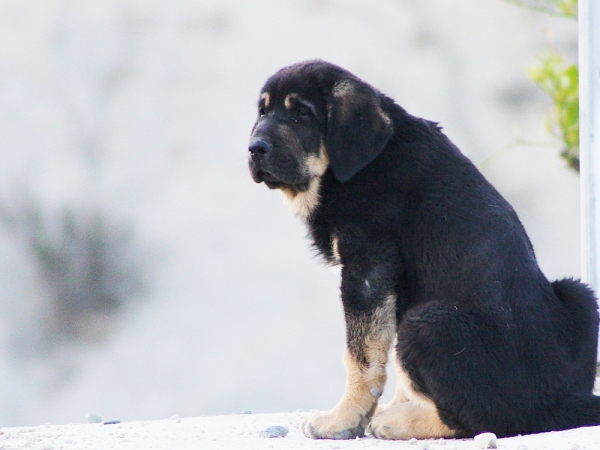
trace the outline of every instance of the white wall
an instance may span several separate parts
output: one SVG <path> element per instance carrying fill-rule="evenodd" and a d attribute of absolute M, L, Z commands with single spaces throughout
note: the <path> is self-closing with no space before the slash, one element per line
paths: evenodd
<path fill-rule="evenodd" d="M 101 205 L 115 218 L 131 223 L 144 247 L 151 249 L 153 270 L 148 297 L 122 315 L 108 340 L 93 346 L 66 348 L 58 355 L 25 362 L 10 350 L 15 338 L 38 325 L 36 313 L 44 299 L 39 276 L 9 234 L 0 234 L 0 426 L 81 421 L 87 411 L 127 420 L 250 411 L 261 412 L 332 407 L 343 391 L 344 373 L 341 362 L 344 339 L 337 270 L 323 267 L 310 251 L 302 225 L 285 210 L 279 195 L 253 183 L 246 170 L 247 139 L 254 119 L 257 93 L 268 76 L 281 67 L 308 58 L 322 58 L 344 66 L 394 98 L 411 113 L 441 122 L 450 138 L 467 153 L 516 208 L 533 241 L 542 268 L 550 278 L 579 274 L 578 178 L 558 158 L 544 129 L 545 97 L 527 80 L 523 69 L 541 51 L 549 48 L 544 29 L 552 30 L 552 45 L 576 58 L 576 22 L 554 19 L 495 0 L 322 0 L 189 1 L 177 0 L 31 1 L 0 0 L 0 198 L 10 199 L 15 180 L 36 194 L 48 210 L 66 205 Z M 521 139 L 536 145 L 515 145 Z"/>

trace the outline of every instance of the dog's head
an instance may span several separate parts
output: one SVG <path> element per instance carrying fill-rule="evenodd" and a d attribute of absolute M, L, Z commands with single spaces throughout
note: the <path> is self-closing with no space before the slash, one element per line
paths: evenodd
<path fill-rule="evenodd" d="M 366 166 L 382 151 L 393 133 L 393 123 L 381 107 L 381 95 L 373 88 L 345 70 L 323 61 L 308 61 L 284 68 L 268 79 L 261 91 L 258 107 L 258 118 L 252 131 L 249 146 L 249 163 L 250 171 L 255 182 L 265 182 L 269 188 L 298 193 L 305 192 L 311 188 L 312 181 L 320 178 L 330 165 L 337 180 L 345 183 Z"/>

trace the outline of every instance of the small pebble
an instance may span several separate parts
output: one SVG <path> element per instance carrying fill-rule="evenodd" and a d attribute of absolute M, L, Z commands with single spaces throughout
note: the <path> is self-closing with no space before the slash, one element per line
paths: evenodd
<path fill-rule="evenodd" d="M 412 438 L 409 440 L 409 444 L 413 445 L 417 444 L 418 440 L 416 438 Z"/>
<path fill-rule="evenodd" d="M 260 432 L 260 436 L 263 437 L 270 438 L 274 438 L 285 437 L 288 433 L 289 430 L 287 428 L 277 425 L 279 426 L 271 426 L 269 427 L 265 430 Z"/>
<path fill-rule="evenodd" d="M 103 419 L 102 417 L 96 414 L 91 413 L 87 413 L 85 416 L 89 424 L 90 423 L 102 423 Z"/>
<path fill-rule="evenodd" d="M 175 422 L 177 423 L 181 423 L 181 419 L 180 416 L 176 415 L 172 415 L 170 419 Z"/>
<path fill-rule="evenodd" d="M 112 418 L 110 418 L 103 421 L 102 422 L 103 425 L 108 425 L 119 424 L 121 421 L 118 419 Z"/>
<path fill-rule="evenodd" d="M 493 433 L 483 433 L 474 437 L 474 442 L 476 447 L 484 449 L 493 448 L 497 448 L 497 436 Z"/>

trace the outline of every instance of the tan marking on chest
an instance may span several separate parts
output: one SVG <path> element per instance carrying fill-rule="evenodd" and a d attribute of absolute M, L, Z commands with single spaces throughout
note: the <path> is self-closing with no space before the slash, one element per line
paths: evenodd
<path fill-rule="evenodd" d="M 311 179 L 308 190 L 304 192 L 299 192 L 294 190 L 282 188 L 281 191 L 287 204 L 293 213 L 306 220 L 319 203 L 319 199 L 320 177 Z"/>
<path fill-rule="evenodd" d="M 341 257 L 339 251 L 339 240 L 338 238 L 334 236 L 331 241 L 332 251 L 333 256 L 335 265 L 336 264 L 341 264 Z"/>
<path fill-rule="evenodd" d="M 305 170 L 310 179 L 308 191 L 300 192 L 296 190 L 283 188 L 281 190 L 288 205 L 293 213 L 304 219 L 307 219 L 320 202 L 319 191 L 321 183 L 321 178 L 329 166 L 329 159 L 324 145 L 322 142 L 318 156 L 310 155 L 306 158 L 305 165 Z"/>

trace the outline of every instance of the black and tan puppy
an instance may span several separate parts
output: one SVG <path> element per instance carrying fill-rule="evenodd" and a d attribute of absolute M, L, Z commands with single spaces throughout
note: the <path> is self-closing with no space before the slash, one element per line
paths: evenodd
<path fill-rule="evenodd" d="M 397 439 L 469 436 L 486 430 L 504 436 L 600 424 L 600 398 L 592 395 L 595 376 L 598 324 L 597 304 L 593 292 L 578 281 L 566 279 L 550 283 L 540 271 L 530 242 L 514 210 L 434 123 L 412 116 L 386 96 L 343 69 L 323 61 L 309 61 L 281 69 L 265 83 L 260 95 L 259 114 L 249 144 L 249 165 L 253 180 L 283 192 L 293 211 L 305 221 L 317 249 L 329 263 L 342 265 L 341 295 L 345 314 L 347 386 L 341 401 L 329 412 L 316 414 L 303 424 L 303 433 L 312 438 L 347 439 L 363 435 L 368 425 L 371 433 L 380 438 Z M 389 404 L 376 408 L 385 384 L 388 350 L 395 340 L 396 394 Z"/>

